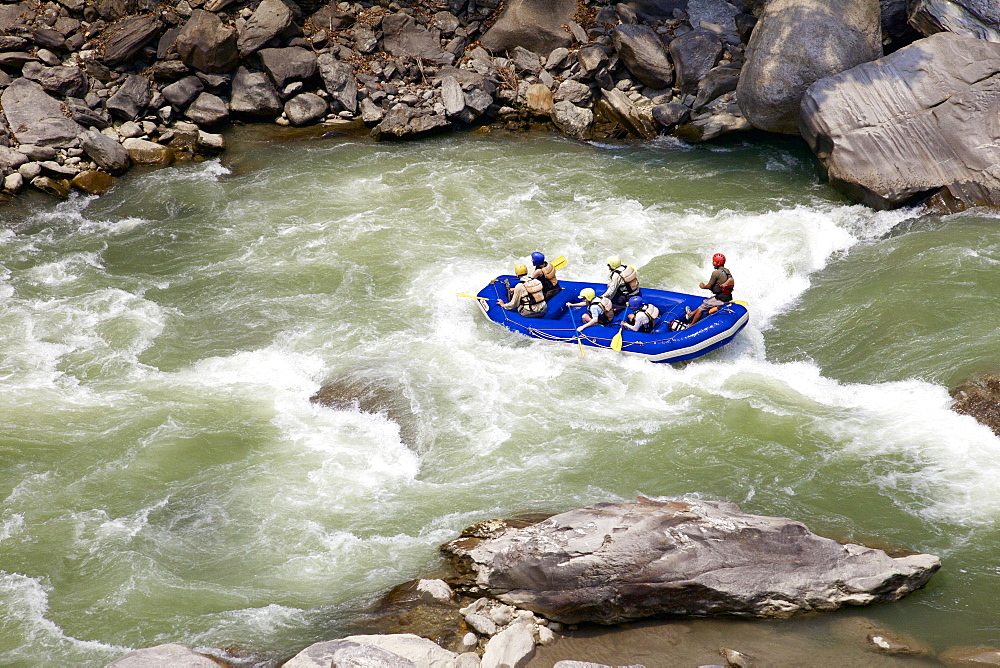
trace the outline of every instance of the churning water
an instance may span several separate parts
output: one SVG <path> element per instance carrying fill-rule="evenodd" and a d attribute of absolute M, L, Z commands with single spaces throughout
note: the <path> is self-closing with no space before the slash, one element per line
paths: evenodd
<path fill-rule="evenodd" d="M 862 614 L 937 646 L 999 643 L 1000 440 L 977 422 L 949 411 L 948 388 L 998 364 L 1000 226 L 982 211 L 935 219 L 917 210 L 882 213 L 846 204 L 816 177 L 811 158 L 793 141 L 692 147 L 666 140 L 633 146 L 472 134 L 388 146 L 349 136 L 262 142 L 249 134 L 223 160 L 129 176 L 104 198 L 78 197 L 59 204 L 35 196 L 7 206 L 0 248 L 0 664 L 101 664 L 131 649 L 172 641 L 246 654 L 270 663 L 349 628 L 362 608 L 390 587 L 434 569 L 438 546 L 478 519 L 541 510 L 555 512 L 601 501 L 690 494 L 735 501 L 749 512 L 792 517 L 831 537 L 902 546 L 943 556 L 944 568 L 923 592 Z M 613 252 L 638 268 L 644 285 L 692 292 L 708 276 L 710 254 L 725 252 L 752 321 L 731 346 L 679 367 L 517 337 L 484 320 L 469 294 L 535 250 L 568 257 L 565 279 L 604 280 L 603 258 Z M 326 383 L 368 388 L 396 410 L 378 413 L 320 407 L 309 398 Z"/>

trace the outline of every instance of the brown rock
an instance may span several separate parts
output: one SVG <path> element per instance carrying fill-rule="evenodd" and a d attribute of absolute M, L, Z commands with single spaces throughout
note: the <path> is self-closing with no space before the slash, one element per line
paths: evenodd
<path fill-rule="evenodd" d="M 186 65 L 205 72 L 223 73 L 231 71 L 238 63 L 237 35 L 235 31 L 225 26 L 215 14 L 202 10 L 194 10 L 190 18 L 177 36 L 176 47 L 182 60 Z"/>
<path fill-rule="evenodd" d="M 114 183 L 114 178 L 107 173 L 95 170 L 88 170 L 79 173 L 72 179 L 71 184 L 78 189 L 89 194 L 102 195 L 109 191 Z"/>
<path fill-rule="evenodd" d="M 40 190 L 60 199 L 67 199 L 71 189 L 70 181 L 63 179 L 55 179 L 45 176 L 38 176 L 31 180 L 31 185 Z"/>
<path fill-rule="evenodd" d="M 149 141 L 136 138 L 128 138 L 123 143 L 123 145 L 133 163 L 139 164 L 160 165 L 165 166 L 171 164 L 175 155 L 175 149 Z"/>
<path fill-rule="evenodd" d="M 546 85 L 539 83 L 529 85 L 525 95 L 525 103 L 529 110 L 538 115 L 549 115 L 553 108 L 553 94 Z"/>
<path fill-rule="evenodd" d="M 992 375 L 986 375 L 979 378 L 971 380 L 956 388 L 952 391 L 951 396 L 956 400 L 951 409 L 959 413 L 972 416 L 981 423 L 991 428 L 1000 437 L 1000 377 Z"/>
<path fill-rule="evenodd" d="M 955 667 L 1000 666 L 1000 649 L 988 647 L 953 647 L 941 653 L 938 658 L 946 665 Z"/>

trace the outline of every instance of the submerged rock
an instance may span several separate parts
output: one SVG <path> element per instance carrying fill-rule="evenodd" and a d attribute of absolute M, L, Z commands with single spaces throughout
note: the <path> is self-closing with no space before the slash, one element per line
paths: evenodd
<path fill-rule="evenodd" d="M 894 559 L 881 551 L 854 544 L 844 545 L 811 533 L 803 524 L 784 518 L 764 517 L 745 514 L 733 503 L 685 498 L 666 502 L 641 498 L 633 503 L 604 503 L 561 514 L 523 529 L 495 531 L 494 537 L 477 540 L 466 537 L 441 547 L 459 570 L 473 571 L 476 586 L 502 601 L 564 623 L 592 622 L 614 624 L 660 614 L 714 615 L 725 614 L 754 617 L 785 617 L 802 612 L 835 610 L 844 605 L 859 605 L 896 600 L 925 584 L 941 564 L 933 555 L 916 554 Z"/>
<path fill-rule="evenodd" d="M 996 434 L 1000 437 L 1000 377 L 992 375 L 987 375 L 967 382 L 954 389 L 951 396 L 956 400 L 951 409 L 962 414 L 971 416 L 981 423 L 989 427 Z"/>

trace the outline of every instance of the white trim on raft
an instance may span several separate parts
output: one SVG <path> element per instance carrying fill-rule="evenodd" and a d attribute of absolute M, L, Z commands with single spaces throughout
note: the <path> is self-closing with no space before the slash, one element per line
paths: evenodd
<path fill-rule="evenodd" d="M 693 345 L 657 354 L 649 354 L 638 352 L 631 352 L 623 349 L 621 352 L 628 355 L 633 355 L 645 358 L 655 362 L 666 361 L 672 358 L 689 355 L 711 346 L 721 341 L 733 337 L 748 321 L 750 312 L 746 312 L 729 328 L 709 338 L 700 341 Z"/>

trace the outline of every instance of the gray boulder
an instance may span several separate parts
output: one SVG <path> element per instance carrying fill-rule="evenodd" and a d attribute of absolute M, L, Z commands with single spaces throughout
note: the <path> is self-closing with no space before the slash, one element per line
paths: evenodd
<path fill-rule="evenodd" d="M 336 60 L 332 55 L 325 53 L 318 56 L 317 65 L 326 90 L 342 109 L 348 111 L 353 114 L 357 112 L 357 80 L 354 74 L 353 66 L 348 63 Z"/>
<path fill-rule="evenodd" d="M 657 34 L 650 26 L 624 24 L 616 27 L 612 33 L 613 43 L 621 58 L 630 72 L 645 85 L 655 89 L 671 88 L 674 76 L 674 71 L 662 42 Z"/>
<path fill-rule="evenodd" d="M 661 126 L 668 129 L 688 119 L 690 115 L 691 109 L 680 103 L 672 102 L 654 106 L 652 110 L 652 114 L 655 121 Z"/>
<path fill-rule="evenodd" d="M 736 33 L 735 17 L 741 12 L 736 6 L 724 0 L 689 0 L 686 8 L 691 26 L 697 29 L 701 27 L 711 26 L 719 28 L 724 32 Z"/>
<path fill-rule="evenodd" d="M 135 16 L 128 17 L 116 23 L 108 29 L 103 46 L 103 52 L 102 59 L 105 64 L 111 67 L 131 61 L 147 44 L 152 42 L 162 30 L 163 25 L 157 15 L 142 14 Z"/>
<path fill-rule="evenodd" d="M 317 59 L 316 54 L 301 47 L 260 49 L 259 53 L 263 67 L 271 77 L 277 88 L 282 90 L 290 81 L 300 81 L 310 78 L 317 72 Z"/>
<path fill-rule="evenodd" d="M 218 664 L 209 658 L 179 644 L 171 643 L 133 651 L 106 665 L 105 668 L 148 668 L 152 666 L 170 666 L 174 668 L 218 668 Z"/>
<path fill-rule="evenodd" d="M 798 133 L 798 109 L 806 89 L 814 82 L 877 58 L 882 55 L 879 0 L 773 0 L 767 4 L 750 40 L 737 91 L 737 98 L 744 115 L 755 128 L 775 132 L 793 134 Z"/>
<path fill-rule="evenodd" d="M 196 9 L 178 34 L 175 43 L 180 58 L 186 65 L 202 71 L 219 73 L 231 71 L 237 64 L 239 56 L 236 32 L 222 23 L 218 16 L 208 11 Z"/>
<path fill-rule="evenodd" d="M 726 93 L 735 91 L 739 82 L 740 68 L 730 66 L 720 66 L 709 71 L 698 84 L 696 98 L 691 107 L 696 109 L 700 108 Z"/>
<path fill-rule="evenodd" d="M 252 72 L 243 66 L 237 69 L 232 82 L 230 110 L 233 114 L 267 118 L 274 118 L 282 112 L 282 104 L 277 91 L 268 75 L 262 72 Z"/>
<path fill-rule="evenodd" d="M 603 503 L 558 515 L 518 530 L 493 520 L 476 526 L 442 548 L 461 572 L 474 573 L 475 584 L 495 598 L 563 623 L 593 622 L 614 624 L 661 614 L 709 615 L 728 614 L 751 617 L 786 617 L 798 612 L 835 610 L 843 605 L 863 605 L 880 601 L 893 601 L 924 585 L 940 566 L 939 558 L 922 553 L 893 559 L 880 550 L 833 541 L 810 533 L 804 525 L 789 519 L 748 515 L 732 503 L 685 498 L 662 502 L 640 497 L 635 503 Z"/>
<path fill-rule="evenodd" d="M 296 126 L 301 126 L 313 123 L 325 116 L 328 109 L 327 101 L 313 93 L 302 93 L 290 99 L 284 104 L 284 111 L 289 121 Z"/>
<path fill-rule="evenodd" d="M 44 146 L 67 147 L 74 143 L 77 136 L 84 128 L 65 115 L 63 105 L 56 99 L 48 95 L 38 83 L 24 78 L 20 78 L 13 81 L 0 96 L 0 103 L 7 122 L 18 142 L 22 144 L 35 144 Z"/>
<path fill-rule="evenodd" d="M 237 42 L 237 46 L 241 57 L 245 57 L 258 49 L 292 25 L 294 16 L 290 8 L 281 0 L 262 0 L 240 31 Z"/>
<path fill-rule="evenodd" d="M 203 91 L 190 105 L 185 112 L 186 117 L 200 126 L 212 127 L 228 119 L 229 111 L 226 101 L 215 95 Z"/>
<path fill-rule="evenodd" d="M 683 93 L 694 93 L 698 88 L 700 82 L 705 76 L 716 64 L 722 52 L 722 44 L 715 34 L 706 30 L 698 29 L 675 38 L 670 43 L 668 49 L 672 61 L 676 69 L 676 85 Z"/>
<path fill-rule="evenodd" d="M 1000 160 L 1000 127 L 996 122 L 996 111 L 1000 106 L 1000 44 L 948 33 L 940 33 L 916 42 L 884 58 L 814 83 L 801 103 L 801 129 L 804 138 L 816 154 L 832 185 L 853 199 L 880 209 L 897 207 L 933 194 L 935 203 L 950 211 L 978 205 L 1000 206 L 1000 178 L 996 166 Z"/>
<path fill-rule="evenodd" d="M 124 147 L 116 140 L 101 133 L 92 130 L 84 132 L 80 136 L 81 146 L 85 152 L 99 167 L 112 174 L 120 174 L 127 170 L 131 163 L 128 153 Z"/>
<path fill-rule="evenodd" d="M 510 59 L 514 66 L 516 72 L 538 75 L 542 68 L 541 60 L 537 54 L 523 47 L 517 46 L 510 52 Z"/>
<path fill-rule="evenodd" d="M 441 79 L 441 89 L 442 99 L 446 112 L 450 116 L 455 116 L 461 113 L 465 108 L 465 95 L 460 84 L 456 78 L 452 76 L 446 76 Z"/>
<path fill-rule="evenodd" d="M 509 52 L 518 46 L 546 56 L 554 49 L 561 47 L 568 47 L 572 42 L 572 36 L 563 26 L 571 23 L 577 8 L 576 0 L 510 0 L 504 3 L 504 8 L 498 20 L 482 37 L 480 41 L 485 47 L 495 53 Z"/>
<path fill-rule="evenodd" d="M 454 54 L 441 50 L 438 38 L 426 28 L 416 23 L 411 15 L 401 13 L 387 15 L 382 21 L 383 45 L 385 51 L 397 57 L 421 58 L 440 64 L 451 64 L 454 60 Z"/>
<path fill-rule="evenodd" d="M 553 122 L 565 135 L 579 139 L 586 139 L 594 120 L 594 113 L 589 109 L 577 106 L 564 98 L 553 105 L 551 116 Z"/>
<path fill-rule="evenodd" d="M 191 102 L 205 89 L 204 82 L 197 76 L 192 75 L 183 78 L 163 88 L 161 92 L 164 98 L 175 107 L 180 108 L 186 107 Z"/>
<path fill-rule="evenodd" d="M 16 169 L 28 161 L 28 157 L 23 153 L 15 149 L 4 147 L 0 147 L 0 172 L 6 174 Z"/>
<path fill-rule="evenodd" d="M 567 79 L 560 83 L 553 96 L 554 101 L 566 100 L 574 104 L 584 103 L 590 101 L 592 94 L 589 86 L 573 79 Z"/>
<path fill-rule="evenodd" d="M 152 95 L 149 82 L 145 77 L 135 74 L 129 74 L 116 93 L 107 100 L 106 107 L 113 116 L 126 120 L 135 120 L 142 114 L 151 100 Z"/>
<path fill-rule="evenodd" d="M 88 91 L 88 83 L 86 77 L 81 69 L 75 66 L 65 66 L 47 67 L 37 62 L 29 62 L 24 65 L 22 72 L 23 76 L 39 83 L 47 92 L 62 96 L 83 97 Z"/>
<path fill-rule="evenodd" d="M 909 23 L 922 34 L 929 35 L 945 31 L 1000 43 L 1000 4 L 992 0 L 916 0 L 912 5 L 909 12 Z"/>
<path fill-rule="evenodd" d="M 376 104 L 369 98 L 365 98 L 361 101 L 360 110 L 362 121 L 367 124 L 377 124 L 384 118 L 385 114 L 382 108 Z"/>
<path fill-rule="evenodd" d="M 711 140 L 725 134 L 747 131 L 753 128 L 742 115 L 737 104 L 733 100 L 733 93 L 728 93 L 715 100 L 709 105 L 693 113 L 690 121 L 676 127 L 673 132 L 674 135 L 691 142 L 703 142 Z"/>
<path fill-rule="evenodd" d="M 406 106 L 399 106 L 390 109 L 380 123 L 373 128 L 372 135 L 378 140 L 409 138 L 417 137 L 440 132 L 452 126 L 445 114 L 430 114 L 425 111 Z"/>
<path fill-rule="evenodd" d="M 283 664 L 281 668 L 352 668 L 356 667 L 373 668 L 418 668 L 415 663 L 392 652 L 370 645 L 361 644 L 347 640 L 335 640 L 316 643 L 308 647 Z"/>

